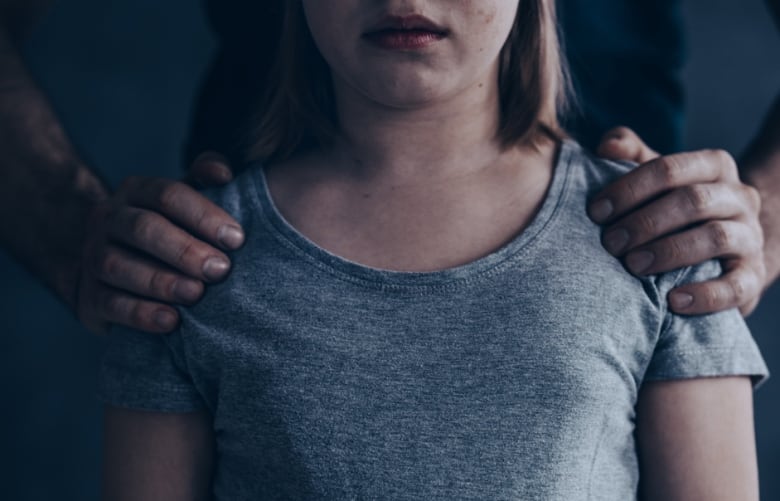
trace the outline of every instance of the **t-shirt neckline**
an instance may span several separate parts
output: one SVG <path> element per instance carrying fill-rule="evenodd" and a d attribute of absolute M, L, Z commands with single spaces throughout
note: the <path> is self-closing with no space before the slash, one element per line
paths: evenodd
<path fill-rule="evenodd" d="M 565 139 L 560 145 L 555 162 L 551 181 L 540 208 L 529 224 L 521 233 L 496 251 L 468 263 L 441 270 L 426 272 L 415 272 L 380 269 L 355 262 L 335 254 L 319 246 L 301 233 L 287 221 L 275 205 L 268 185 L 263 166 L 259 164 L 251 169 L 255 196 L 263 220 L 269 230 L 288 248 L 319 268 L 349 281 L 376 288 L 448 288 L 471 282 L 476 279 L 493 275 L 515 260 L 536 241 L 555 218 L 565 194 L 572 158 L 577 145 L 571 141 Z"/>

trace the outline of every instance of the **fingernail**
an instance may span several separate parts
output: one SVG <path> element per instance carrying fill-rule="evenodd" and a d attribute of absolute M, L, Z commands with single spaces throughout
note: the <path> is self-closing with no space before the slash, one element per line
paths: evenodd
<path fill-rule="evenodd" d="M 236 249 L 242 246 L 243 244 L 245 236 L 241 228 L 231 225 L 223 225 L 218 230 L 217 238 L 223 246 L 229 249 Z"/>
<path fill-rule="evenodd" d="M 604 240 L 604 245 L 609 252 L 613 254 L 617 254 L 625 248 L 629 240 L 629 234 L 625 229 L 619 228 L 621 229 L 612 230 L 605 235 Z"/>
<path fill-rule="evenodd" d="M 631 252 L 626 258 L 627 265 L 632 272 L 636 274 L 640 274 L 649 268 L 653 263 L 655 259 L 654 253 L 647 251 Z"/>
<path fill-rule="evenodd" d="M 599 223 L 603 222 L 608 219 L 611 215 L 613 211 L 614 207 L 610 200 L 606 199 L 602 199 L 591 205 L 591 216 L 595 222 Z"/>
<path fill-rule="evenodd" d="M 226 183 L 232 181 L 233 177 L 232 172 L 228 168 L 221 164 L 217 164 L 214 170 L 214 174 L 221 182 Z"/>
<path fill-rule="evenodd" d="M 177 320 L 175 315 L 171 312 L 167 310 L 158 310 L 153 316 L 156 325 L 162 329 L 168 330 L 174 328 Z"/>
<path fill-rule="evenodd" d="M 211 281 L 216 281 L 222 279 L 228 273 L 231 264 L 225 259 L 218 257 L 211 257 L 204 263 L 203 272 L 207 279 Z"/>
<path fill-rule="evenodd" d="M 674 309 L 684 309 L 688 307 L 693 303 L 694 299 L 692 295 L 687 293 L 675 292 L 670 294 L 669 300 Z"/>
<path fill-rule="evenodd" d="M 173 294 L 177 301 L 183 303 L 192 303 L 196 301 L 200 298 L 203 289 L 200 282 L 189 280 L 178 280 L 174 283 L 173 290 Z"/>

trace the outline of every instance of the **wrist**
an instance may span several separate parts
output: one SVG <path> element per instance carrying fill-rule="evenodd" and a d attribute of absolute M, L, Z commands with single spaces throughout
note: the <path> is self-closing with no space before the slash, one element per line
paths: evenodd
<path fill-rule="evenodd" d="M 51 198 L 62 200 L 66 209 L 64 213 L 58 211 L 59 217 L 50 219 L 51 226 L 46 229 L 48 233 L 42 237 L 52 243 L 47 260 L 51 265 L 45 274 L 44 281 L 48 278 L 50 286 L 59 298 L 73 311 L 77 311 L 78 295 L 78 285 L 83 269 L 83 252 L 96 208 L 108 198 L 108 192 L 104 184 L 85 165 L 79 164 L 73 171 L 72 181 L 61 187 L 59 195 Z M 54 226 L 65 225 L 70 231 L 59 231 Z"/>
<path fill-rule="evenodd" d="M 96 205 L 107 197 L 107 189 L 82 163 L 73 161 L 66 165 L 45 167 L 50 177 L 37 176 L 15 186 L 13 192 L 0 204 L 5 213 L 15 215 L 4 220 L 0 227 L 0 239 L 9 252 L 71 309 L 76 312 L 78 283 L 82 268 L 82 252 L 89 225 L 90 216 Z"/>

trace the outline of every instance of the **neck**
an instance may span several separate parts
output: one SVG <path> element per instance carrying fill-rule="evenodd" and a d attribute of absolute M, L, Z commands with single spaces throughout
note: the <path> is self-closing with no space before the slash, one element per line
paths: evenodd
<path fill-rule="evenodd" d="M 497 136 L 499 121 L 499 100 L 497 87 L 483 82 L 451 98 L 434 103 L 401 109 L 381 105 L 342 87 L 336 89 L 342 140 L 337 145 L 334 151 L 340 165 L 346 166 L 353 175 L 368 179 L 381 179 L 401 183 L 446 177 L 451 178 L 473 174 L 497 163 L 504 153 Z"/>

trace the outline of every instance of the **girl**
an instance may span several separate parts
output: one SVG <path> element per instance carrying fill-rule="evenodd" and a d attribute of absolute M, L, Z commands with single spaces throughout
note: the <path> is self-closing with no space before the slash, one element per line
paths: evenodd
<path fill-rule="evenodd" d="M 116 337 L 105 359 L 101 393 L 107 402 L 105 498 L 134 500 L 249 499 L 632 499 L 640 492 L 649 499 L 758 499 L 749 378 L 767 374 L 760 355 L 737 311 L 696 318 L 668 314 L 665 293 L 680 283 L 717 274 L 714 264 L 644 279 L 631 277 L 601 248 L 598 230 L 584 215 L 587 196 L 628 168 L 594 159 L 564 137 L 556 118 L 564 88 L 551 0 L 305 0 L 288 2 L 286 37 L 279 59 L 277 88 L 251 143 L 252 156 L 264 160 L 230 185 L 209 194 L 247 229 L 247 246 L 234 256 L 234 274 L 193 308 L 184 311 L 179 331 L 159 340 L 128 332 Z"/>

